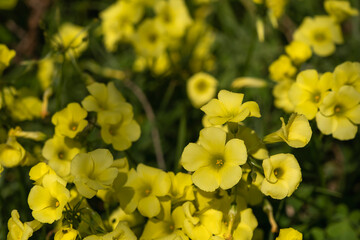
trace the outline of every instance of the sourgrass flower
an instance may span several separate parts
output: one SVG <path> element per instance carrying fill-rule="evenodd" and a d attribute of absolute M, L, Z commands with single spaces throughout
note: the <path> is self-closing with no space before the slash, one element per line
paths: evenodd
<path fill-rule="evenodd" d="M 19 212 L 15 209 L 11 211 L 11 217 L 8 221 L 8 229 L 9 231 L 7 236 L 7 240 L 26 240 L 30 238 L 32 236 L 33 232 L 38 230 L 42 225 L 39 221 L 35 220 L 29 222 L 25 222 L 25 223 L 21 222 Z"/>
<path fill-rule="evenodd" d="M 285 229 L 280 229 L 280 231 L 279 236 L 274 240 L 302 240 L 303 238 L 303 234 L 298 231 L 292 228 L 283 228 Z"/>
<path fill-rule="evenodd" d="M 312 54 L 312 52 L 310 46 L 303 42 L 294 40 L 296 41 L 292 41 L 289 45 L 285 46 L 285 50 L 287 54 L 296 65 L 299 65 L 311 58 Z"/>
<path fill-rule="evenodd" d="M 292 77 L 296 74 L 297 70 L 293 65 L 290 58 L 286 55 L 282 55 L 272 63 L 269 67 L 270 78 L 274 81 L 279 82 L 286 80 L 292 79 Z"/>
<path fill-rule="evenodd" d="M 345 85 L 354 87 L 359 93 L 360 91 L 360 63 L 358 62 L 354 62 L 346 61 L 336 67 L 333 73 L 333 79 L 332 88 L 334 91 L 338 91 L 341 87 Z"/>
<path fill-rule="evenodd" d="M 201 72 L 194 75 L 188 79 L 186 88 L 187 90 L 187 94 L 190 100 L 194 107 L 198 108 L 202 106 L 207 103 L 210 99 L 214 97 L 215 93 L 216 93 L 217 81 L 214 77 L 209 74 Z"/>

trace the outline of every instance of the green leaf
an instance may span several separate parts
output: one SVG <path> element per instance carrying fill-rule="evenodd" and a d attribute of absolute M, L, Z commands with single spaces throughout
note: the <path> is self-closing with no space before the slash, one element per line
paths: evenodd
<path fill-rule="evenodd" d="M 345 240 L 358 240 L 357 235 L 353 228 L 351 226 L 348 220 L 347 220 L 336 223 L 333 223 L 329 225 L 326 229 L 326 234 L 327 232 L 328 239 Z"/>

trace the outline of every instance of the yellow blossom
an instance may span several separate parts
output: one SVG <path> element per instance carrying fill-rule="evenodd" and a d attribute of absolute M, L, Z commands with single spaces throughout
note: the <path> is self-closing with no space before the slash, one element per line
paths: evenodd
<path fill-rule="evenodd" d="M 275 199 L 282 199 L 287 196 L 291 196 L 292 194 L 297 188 L 302 179 L 301 170 L 299 165 L 295 157 L 291 154 L 276 154 L 267 159 L 264 160 L 262 166 L 263 166 L 265 178 L 264 179 L 261 186 L 261 190 L 265 195 L 270 196 Z"/>
<path fill-rule="evenodd" d="M 280 229 L 280 231 L 279 236 L 274 240 L 302 240 L 303 238 L 302 233 L 301 233 L 296 230 L 292 228 L 286 228 L 284 229 Z"/>
<path fill-rule="evenodd" d="M 96 194 L 98 190 L 105 189 L 109 188 L 118 174 L 118 169 L 114 167 L 111 167 L 113 163 L 113 157 L 109 150 L 105 149 L 98 149 L 88 153 L 80 153 L 75 156 L 71 163 L 71 169 L 70 167 L 71 174 L 74 178 L 74 182 L 78 191 L 82 195 L 87 198 L 92 198 Z"/>
<path fill-rule="evenodd" d="M 11 60 L 16 54 L 17 53 L 13 50 L 9 50 L 6 45 L 2 44 L 0 44 L 0 75 L 4 69 L 9 66 Z"/>
<path fill-rule="evenodd" d="M 232 139 L 226 143 L 226 132 L 220 128 L 210 127 L 200 131 L 200 135 L 198 143 L 191 143 L 186 146 L 181 157 L 181 163 L 186 170 L 195 172 L 192 175 L 192 181 L 196 186 L 205 191 L 215 191 L 217 188 L 228 189 L 238 183 L 241 178 L 242 172 L 240 165 L 243 165 L 247 159 L 247 153 L 245 145 L 243 141 L 239 139 Z"/>
<path fill-rule="evenodd" d="M 42 154 L 48 161 L 49 166 L 61 177 L 68 177 L 70 173 L 70 167 L 72 159 L 80 152 L 79 146 L 75 145 L 77 144 L 65 138 L 64 136 L 54 135 L 54 137 L 46 141 L 42 150 Z"/>
<path fill-rule="evenodd" d="M 307 145 L 311 138 L 312 132 L 308 119 L 304 115 L 300 115 L 294 112 L 290 117 L 288 122 L 289 123 L 285 124 L 284 120 L 281 116 L 282 127 L 279 130 L 264 137 L 264 143 L 271 143 L 284 141 L 290 146 L 295 148 L 299 148 L 303 147 Z"/>
<path fill-rule="evenodd" d="M 65 206 L 70 198 L 70 193 L 68 189 L 64 185 L 59 182 L 57 176 L 49 174 L 43 177 L 42 186 L 36 184 L 30 191 L 28 197 L 28 202 L 29 206 L 32 211 L 32 214 L 35 219 L 43 223 L 52 223 L 62 217 L 62 213 Z"/>
<path fill-rule="evenodd" d="M 274 81 L 278 82 L 290 79 L 296 74 L 297 69 L 292 65 L 291 60 L 288 56 L 284 55 L 281 55 L 278 59 L 273 62 L 269 67 L 270 78 Z"/>
<path fill-rule="evenodd" d="M 317 125 L 320 130 L 323 134 L 332 134 L 334 138 L 341 140 L 348 140 L 354 138 L 358 129 L 357 124 L 360 124 L 360 93 L 355 90 L 352 86 L 345 86 L 340 87 L 339 91 L 329 93 L 324 99 L 322 105 L 320 105 L 320 110 L 316 115 L 316 119 Z"/>
<path fill-rule="evenodd" d="M 293 36 L 294 40 L 301 41 L 307 44 L 312 47 L 313 51 L 319 56 L 324 57 L 331 55 L 335 50 L 335 44 L 343 44 L 343 38 L 340 26 L 331 19 L 331 17 L 325 16 L 315 16 L 314 18 L 306 17 L 300 26 L 295 32 Z"/>
<path fill-rule="evenodd" d="M 134 213 L 127 213 L 120 207 L 111 213 L 111 214 L 109 218 L 109 223 L 112 227 L 114 230 L 119 223 L 119 222 L 126 221 L 129 225 L 129 227 L 134 227 L 138 226 L 144 222 L 144 217 L 137 211 L 132 212 Z"/>
<path fill-rule="evenodd" d="M 137 170 L 131 169 L 128 175 L 128 179 L 125 186 L 132 189 L 133 195 L 129 201 L 125 203 L 120 201 L 120 203 L 125 205 L 124 210 L 128 212 L 133 212 L 137 208 L 142 215 L 150 218 L 156 216 L 160 213 L 161 207 L 158 197 L 162 197 L 168 194 L 171 186 L 171 181 L 169 175 L 161 170 L 156 168 L 151 167 L 141 164 L 137 165 Z"/>
<path fill-rule="evenodd" d="M 273 89 L 273 94 L 275 98 L 274 103 L 274 105 L 278 108 L 283 109 L 285 112 L 290 113 L 294 111 L 294 107 L 295 107 L 290 100 L 289 95 L 289 90 L 294 83 L 294 81 L 290 80 L 284 80 L 275 85 L 275 86 Z"/>
<path fill-rule="evenodd" d="M 82 108 L 79 104 L 74 102 L 75 103 L 69 103 L 66 108 L 54 114 L 51 120 L 52 122 L 55 126 L 55 132 L 59 134 L 70 138 L 73 138 L 86 127 L 89 121 L 85 120 L 85 119 L 87 115 L 87 111 Z"/>
<path fill-rule="evenodd" d="M 194 75 L 190 78 L 188 79 L 187 84 L 187 93 L 194 107 L 198 108 L 202 106 L 207 103 L 210 99 L 214 97 L 215 93 L 216 93 L 217 81 L 214 77 L 206 73 L 201 72 Z"/>
<path fill-rule="evenodd" d="M 75 240 L 79 234 L 78 231 L 70 227 L 62 227 L 55 233 L 54 240 Z"/>
<path fill-rule="evenodd" d="M 335 21 L 340 22 L 341 22 L 347 19 L 348 17 L 353 16 L 357 16 L 359 13 L 357 9 L 351 7 L 350 2 L 346 1 L 334 0 L 326 0 L 328 1 L 324 1 L 324 7 L 326 11 Z"/>
<path fill-rule="evenodd" d="M 58 182 L 65 186 L 67 182 L 63 179 L 60 177 L 58 177 L 54 170 L 45 163 L 44 162 L 40 162 L 32 167 L 29 172 L 30 179 L 36 182 L 35 183 L 35 184 L 40 185 L 42 184 L 44 176 L 49 175 L 53 175 L 57 177 Z"/>
<path fill-rule="evenodd" d="M 119 222 L 119 223 L 115 229 L 111 232 L 103 235 L 92 235 L 88 236 L 83 240 L 112 240 L 116 239 L 121 240 L 135 240 L 137 239 L 135 235 L 132 231 L 128 226 L 126 222 Z"/>
<path fill-rule="evenodd" d="M 348 61 L 341 64 L 336 67 L 333 73 L 333 80 L 332 89 L 336 91 L 338 91 L 341 87 L 345 85 L 352 86 L 359 92 L 360 92 L 360 63 L 358 62 L 350 62 Z"/>
<path fill-rule="evenodd" d="M 283 14 L 285 8 L 288 1 L 289 0 L 266 0 L 266 5 L 269 10 L 271 15 L 274 15 L 276 19 L 279 19 Z"/>
<path fill-rule="evenodd" d="M 88 42 L 87 43 L 88 33 L 83 27 L 75 25 L 71 23 L 63 23 L 60 27 L 58 32 L 53 38 L 53 43 L 54 47 L 58 48 L 57 50 L 63 51 L 68 59 L 75 58 L 77 57 L 87 48 Z"/>
<path fill-rule="evenodd" d="M 55 71 L 55 64 L 54 59 L 53 59 L 49 57 L 47 58 L 45 58 L 38 62 L 38 68 L 37 77 L 39 80 L 42 90 L 44 90 L 48 88 L 51 85 Z"/>
<path fill-rule="evenodd" d="M 180 172 L 176 174 L 176 175 L 172 172 L 167 173 L 169 174 L 171 181 L 171 186 L 169 194 L 172 198 L 172 202 L 175 203 L 179 201 L 190 201 L 195 199 L 192 182 L 190 174 L 182 173 Z"/>
<path fill-rule="evenodd" d="M 258 224 L 257 220 L 253 213 L 251 208 L 243 209 L 240 213 L 240 221 L 233 234 L 233 238 L 239 240 L 251 240 L 253 236 L 253 233 Z"/>
<path fill-rule="evenodd" d="M 24 148 L 19 144 L 14 136 L 9 136 L 6 143 L 2 144 L 0 144 L 0 164 L 5 167 L 9 168 L 17 166 L 23 161 L 26 155 L 26 152 Z"/>
<path fill-rule="evenodd" d="M 332 74 L 328 72 L 323 74 L 320 77 L 316 70 L 306 70 L 299 73 L 294 84 L 293 84 L 289 90 L 289 97 L 294 106 L 295 106 L 294 111 L 304 115 L 310 120 L 314 118 L 317 112 L 320 105 L 330 89 L 333 78 Z"/>
<path fill-rule="evenodd" d="M 310 58 L 311 58 L 312 54 L 312 52 L 310 46 L 303 42 L 295 40 L 285 47 L 285 50 L 287 54 L 296 65 L 300 65 L 301 64 Z"/>
<path fill-rule="evenodd" d="M 269 157 L 266 147 L 262 141 L 256 134 L 256 132 L 252 129 L 245 126 L 243 126 L 239 124 L 237 127 L 236 138 L 238 138 L 244 141 L 248 154 L 255 158 L 255 159 L 259 159 L 261 160 Z"/>
<path fill-rule="evenodd" d="M 215 125 L 219 125 L 223 124 L 227 122 L 233 122 L 237 123 L 242 121 L 249 117 L 260 117 L 260 112 L 258 104 L 254 101 L 250 101 L 243 103 L 244 94 L 230 92 L 226 90 L 221 90 L 218 94 L 218 99 L 213 99 L 208 103 L 200 109 L 205 112 L 205 114 L 209 116 L 209 122 Z"/>
<path fill-rule="evenodd" d="M 11 218 L 8 221 L 8 226 L 9 232 L 7 236 L 7 240 L 26 240 L 30 238 L 32 236 L 33 232 L 38 230 L 42 225 L 39 221 L 35 220 L 28 222 L 22 223 L 20 220 L 20 216 L 17 210 L 12 210 L 11 214 Z"/>
<path fill-rule="evenodd" d="M 238 89 L 247 87 L 258 88 L 266 87 L 267 86 L 267 82 L 264 79 L 252 77 L 240 77 L 235 79 L 234 79 L 231 85 L 232 88 L 234 88 Z"/>

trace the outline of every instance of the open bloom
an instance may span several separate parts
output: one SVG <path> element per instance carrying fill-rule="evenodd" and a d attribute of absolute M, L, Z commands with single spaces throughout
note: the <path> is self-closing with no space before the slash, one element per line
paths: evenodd
<path fill-rule="evenodd" d="M 118 174 L 118 169 L 114 167 L 111 167 L 113 163 L 113 157 L 108 149 L 98 149 L 88 153 L 80 153 L 75 156 L 71 164 L 71 175 L 74 176 L 74 182 L 79 193 L 87 198 L 92 198 L 96 194 L 98 190 L 105 189 L 109 188 Z"/>
<path fill-rule="evenodd" d="M 356 91 L 353 87 L 349 86 L 342 86 L 338 92 L 331 92 L 325 97 L 323 102 L 320 106 L 320 111 L 317 113 L 316 118 L 317 125 L 320 130 L 323 134 L 332 134 L 334 138 L 341 140 L 347 140 L 352 139 L 355 137 L 358 127 L 355 125 L 360 124 L 360 93 Z"/>
<path fill-rule="evenodd" d="M 86 127 L 89 121 L 85 120 L 85 119 L 87 115 L 87 111 L 80 106 L 79 104 L 74 102 L 67 105 L 67 107 L 60 111 L 55 113 L 52 118 L 52 122 L 55 126 L 55 131 L 60 135 L 67 136 L 65 137 L 73 138 Z"/>
<path fill-rule="evenodd" d="M 302 233 L 301 233 L 296 230 L 292 228 L 287 228 L 283 229 L 280 229 L 280 231 L 279 236 L 275 239 L 278 240 L 302 240 L 303 238 Z"/>
<path fill-rule="evenodd" d="M 217 80 L 213 77 L 210 75 L 206 73 L 201 72 L 192 76 L 187 82 L 187 93 L 192 103 L 195 107 L 200 107 L 204 105 L 206 103 L 212 98 L 213 98 L 216 92 Z"/>
<path fill-rule="evenodd" d="M 297 77 L 296 81 L 291 87 L 289 91 L 289 97 L 291 101 L 295 107 L 294 111 L 304 115 L 310 120 L 314 118 L 318 110 L 319 106 L 330 89 L 333 79 L 332 74 L 328 72 L 320 76 L 320 78 L 316 70 L 306 70 L 299 73 Z"/>
<path fill-rule="evenodd" d="M 299 65 L 307 60 L 312 56 L 312 52 L 310 46 L 303 42 L 299 41 L 292 41 L 290 44 L 285 47 L 285 51 L 295 64 Z"/>
<path fill-rule="evenodd" d="M 290 146 L 295 148 L 299 148 L 303 147 L 307 145 L 311 138 L 312 132 L 308 119 L 304 115 L 300 115 L 295 113 L 293 113 L 290 118 L 287 124 L 285 124 L 284 120 L 281 116 L 282 127 L 279 130 L 264 137 L 264 143 L 272 143 L 284 141 Z"/>
<path fill-rule="evenodd" d="M 68 189 L 62 184 L 58 180 L 56 175 L 49 174 L 44 177 L 42 182 L 43 186 L 35 185 L 30 191 L 28 198 L 28 203 L 31 210 L 32 208 L 32 214 L 34 218 L 40 222 L 45 223 L 52 223 L 62 217 L 62 212 L 65 206 L 70 198 L 70 193 Z"/>
<path fill-rule="evenodd" d="M 358 62 L 350 62 L 348 61 L 341 64 L 336 67 L 333 73 L 333 80 L 332 89 L 336 91 L 338 91 L 342 86 L 346 85 L 354 87 L 359 93 L 360 91 L 360 63 Z"/>
<path fill-rule="evenodd" d="M 200 135 L 198 143 L 191 143 L 186 146 L 181 157 L 181 163 L 186 170 L 193 171 L 192 180 L 196 186 L 205 191 L 215 191 L 217 188 L 228 189 L 238 183 L 242 175 L 241 165 L 245 164 L 247 157 L 247 153 L 244 141 L 237 139 L 232 139 L 226 143 L 226 132 L 219 128 L 211 127 L 200 130 Z"/>
<path fill-rule="evenodd" d="M 274 81 L 279 82 L 290 79 L 295 75 L 297 70 L 296 69 L 293 65 L 290 58 L 289 57 L 285 55 L 281 55 L 278 59 L 273 62 L 269 67 L 270 78 Z"/>
<path fill-rule="evenodd" d="M 240 221 L 233 234 L 234 239 L 249 240 L 251 240 L 253 236 L 253 233 L 258 224 L 257 220 L 253 213 L 251 208 L 243 209 L 240 213 Z"/>
<path fill-rule="evenodd" d="M 258 104 L 254 101 L 250 101 L 243 103 L 244 94 L 239 93 L 235 93 L 225 90 L 221 90 L 218 94 L 218 99 L 213 99 L 208 103 L 201 108 L 209 118 L 209 122 L 214 125 L 219 125 L 223 124 L 227 122 L 233 122 L 237 123 L 242 121 L 249 117 L 260 117 L 260 112 Z"/>
<path fill-rule="evenodd" d="M 20 216 L 17 210 L 12 210 L 11 214 L 11 218 L 8 221 L 8 226 L 9 232 L 7 236 L 7 240 L 25 240 L 29 239 L 32 235 L 34 231 L 38 230 L 42 225 L 39 221 L 35 220 L 28 222 L 22 223 L 20 219 Z"/>
<path fill-rule="evenodd" d="M 301 170 L 299 165 L 295 157 L 291 154 L 276 154 L 267 159 L 264 160 L 262 166 L 263 166 L 265 178 L 264 179 L 261 186 L 261 190 L 265 195 L 269 195 L 275 199 L 282 199 L 287 196 L 291 196 L 292 194 L 297 188 L 302 179 Z"/>
<path fill-rule="evenodd" d="M 17 166 L 23 161 L 26 155 L 26 152 L 24 148 L 19 144 L 14 136 L 9 136 L 6 143 L 2 144 L 0 144 L 0 164 L 5 167 L 9 168 Z"/>
<path fill-rule="evenodd" d="M 318 56 L 325 57 L 331 55 L 335 50 L 335 44 L 343 44 L 343 38 L 340 26 L 334 22 L 332 18 L 328 16 L 315 16 L 314 18 L 306 17 L 299 28 L 295 31 L 294 36 L 294 40 L 301 41 L 311 46 L 313 50 Z"/>

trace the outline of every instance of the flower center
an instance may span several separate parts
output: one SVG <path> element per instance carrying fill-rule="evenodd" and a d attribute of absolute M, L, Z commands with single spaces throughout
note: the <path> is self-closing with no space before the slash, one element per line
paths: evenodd
<path fill-rule="evenodd" d="M 322 96 L 318 93 L 314 95 L 313 99 L 315 103 L 319 103 L 321 97 Z"/>
<path fill-rule="evenodd" d="M 222 159 L 217 159 L 216 161 L 216 165 L 220 167 L 223 166 L 224 162 L 224 160 Z"/>
<path fill-rule="evenodd" d="M 151 192 L 151 190 L 149 189 L 145 189 L 145 195 L 148 196 Z"/>
<path fill-rule="evenodd" d="M 64 159 L 65 155 L 63 151 L 60 151 L 58 154 L 58 158 L 60 159 Z"/>
<path fill-rule="evenodd" d="M 322 32 L 315 32 L 314 35 L 314 39 L 318 42 L 324 42 L 326 39 L 326 35 Z"/>
<path fill-rule="evenodd" d="M 72 131 L 76 131 L 78 127 L 79 126 L 75 123 L 71 123 L 69 126 L 69 127 Z"/>
<path fill-rule="evenodd" d="M 274 169 L 274 175 L 278 178 L 280 178 L 283 174 L 283 170 L 281 168 L 278 168 Z"/>
<path fill-rule="evenodd" d="M 336 105 L 334 109 L 335 113 L 340 113 L 342 111 L 342 107 L 337 105 L 337 107 Z"/>
<path fill-rule="evenodd" d="M 56 201 L 55 203 L 55 207 L 59 207 L 60 205 L 59 201 Z"/>
<path fill-rule="evenodd" d="M 208 86 L 206 82 L 207 81 L 205 81 L 201 79 L 202 80 L 200 80 L 197 82 L 195 88 L 196 86 L 197 91 L 201 93 L 205 91 L 206 91 L 206 90 Z"/>
<path fill-rule="evenodd" d="M 149 34 L 148 39 L 149 42 L 151 43 L 155 43 L 156 42 L 158 37 L 157 36 L 157 35 L 153 33 L 154 34 Z"/>

